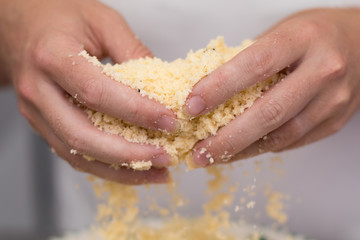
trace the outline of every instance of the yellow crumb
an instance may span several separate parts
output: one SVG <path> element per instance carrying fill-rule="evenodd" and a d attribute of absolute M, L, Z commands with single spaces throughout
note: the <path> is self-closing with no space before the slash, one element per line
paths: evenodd
<path fill-rule="evenodd" d="M 268 201 L 266 206 L 266 210 L 269 217 L 277 221 L 278 223 L 283 224 L 287 221 L 287 215 L 284 210 L 284 203 L 283 205 L 284 196 L 282 193 L 278 192 L 272 191 L 270 186 L 268 186 L 265 190 L 265 194 L 267 197 Z"/>
<path fill-rule="evenodd" d="M 251 201 L 249 202 L 248 202 L 246 206 L 248 209 L 253 208 L 254 208 L 254 207 L 256 203 L 257 202 Z"/>

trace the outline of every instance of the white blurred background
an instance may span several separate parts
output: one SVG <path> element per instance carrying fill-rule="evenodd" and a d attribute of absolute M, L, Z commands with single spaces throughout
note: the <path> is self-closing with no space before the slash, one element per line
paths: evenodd
<path fill-rule="evenodd" d="M 18 113 L 14 94 L 11 89 L 2 89 L 0 93 L 0 239 L 8 240 L 25 239 L 45 239 L 51 235 L 87 227 L 94 222 L 95 203 L 90 186 L 85 180 L 86 175 L 75 172 L 62 160 L 52 156 L 47 146 L 30 128 L 26 122 Z M 286 175 L 280 178 L 268 167 L 271 154 L 244 161 L 240 164 L 235 165 L 232 176 L 233 181 L 246 182 L 256 176 L 259 189 L 269 181 L 273 182 L 274 189 L 290 195 L 291 199 L 287 202 L 289 219 L 285 228 L 293 232 L 301 233 L 309 237 L 321 240 L 360 240 L 360 173 L 360 112 L 358 112 L 340 132 L 326 139 L 301 149 L 281 154 L 284 162 L 281 168 L 285 169 Z M 148 1 L 144 0 L 126 1 L 105 1 L 123 14 L 138 35 L 157 56 L 169 60 L 185 56 L 189 49 L 197 49 L 205 46 L 209 40 L 219 35 L 224 36 L 228 45 L 238 45 L 243 39 L 254 37 L 285 16 L 299 9 L 322 5 L 333 6 L 343 6 L 347 1 L 262 1 L 256 0 L 244 3 L 229 0 L 223 1 L 168 1 L 164 0 Z M 184 211 L 193 215 L 201 212 L 201 204 L 204 200 L 202 193 L 205 182 L 204 172 L 200 170 L 182 175 L 181 188 L 185 195 L 191 198 L 191 204 Z M 261 211 L 261 206 L 264 201 L 263 196 L 259 194 L 253 198 L 257 203 L 258 210 L 244 212 L 245 218 L 258 224 L 269 224 L 273 223 Z M 255 160 L 261 161 L 261 172 L 255 170 Z M 243 175 L 243 171 L 249 171 L 248 177 Z M 351 1 L 359 5 L 359 1 Z"/>

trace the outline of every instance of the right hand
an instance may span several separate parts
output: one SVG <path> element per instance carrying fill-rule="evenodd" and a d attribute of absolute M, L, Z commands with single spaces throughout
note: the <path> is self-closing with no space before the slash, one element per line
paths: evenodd
<path fill-rule="evenodd" d="M 24 115 L 36 131 L 40 133 L 61 157 L 65 159 L 75 168 L 103 178 L 128 184 L 159 183 L 168 181 L 168 173 L 166 167 L 170 165 L 170 158 L 164 150 L 154 146 L 131 143 L 119 136 L 107 134 L 94 127 L 83 110 L 69 102 L 67 95 L 76 96 L 78 100 L 90 108 L 105 113 L 134 124 L 151 129 L 173 131 L 176 127 L 176 115 L 160 104 L 141 96 L 137 91 L 118 83 L 102 74 L 100 69 L 77 54 L 84 49 L 92 55 L 102 58 L 108 56 L 115 62 L 122 62 L 132 58 L 151 56 L 151 52 L 139 41 L 120 14 L 96 0 L 61 0 L 32 0 L 26 1 L 16 0 L 10 1 L 0 0 L 1 7 L 0 14 L 0 61 L 3 67 L 0 72 L 5 72 L 6 79 L 12 82 L 17 95 L 20 112 Z M 127 163 L 139 160 L 150 160 L 156 168 L 141 172 L 122 168 L 115 170 L 108 165 Z M 96 161 L 88 161 L 83 158 L 83 154 L 94 157 Z M 77 150 L 76 156 L 70 153 L 71 149 Z"/>

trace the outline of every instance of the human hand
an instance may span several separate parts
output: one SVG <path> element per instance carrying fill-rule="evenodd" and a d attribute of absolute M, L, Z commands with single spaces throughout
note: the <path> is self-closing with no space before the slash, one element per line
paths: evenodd
<path fill-rule="evenodd" d="M 150 52 L 133 33 L 122 17 L 118 13 L 97 1 L 91 0 L 64 0 L 60 1 L 52 0 L 8 1 L 0 0 L 1 5 L 0 16 L 0 62 L 4 63 L 3 68 L 7 79 L 11 79 L 17 94 L 20 111 L 37 131 L 42 135 L 61 157 L 67 160 L 74 168 L 91 173 L 103 178 L 129 184 L 138 184 L 152 182 L 166 182 L 168 174 L 166 166 L 170 165 L 170 158 L 163 149 L 148 145 L 142 145 L 128 142 L 122 137 L 104 133 L 93 126 L 84 112 L 69 101 L 68 95 L 72 96 L 88 107 L 140 126 L 152 129 L 162 129 L 170 131 L 175 129 L 175 114 L 155 101 L 142 97 L 137 91 L 116 82 L 102 74 L 100 69 L 77 54 L 84 49 L 92 55 L 101 58 L 108 56 L 117 63 L 133 58 L 151 56 Z M 117 170 L 110 168 L 111 164 L 127 163 L 140 160 L 151 161 L 156 168 L 141 172 L 121 168 Z M 96 161 L 88 161 L 80 156 L 84 154 L 94 157 Z"/>
<path fill-rule="evenodd" d="M 217 134 L 198 143 L 194 149 L 193 156 L 194 162 L 199 166 L 206 166 L 210 164 L 207 156 L 211 155 L 217 164 L 222 162 L 221 156 L 232 156 L 232 160 L 237 160 L 270 151 L 276 152 L 301 146 L 323 138 L 339 130 L 359 107 L 360 99 L 360 50 L 358 46 L 360 41 L 360 9 L 315 9 L 298 13 L 284 20 L 259 37 L 255 43 L 240 53 L 231 60 L 202 80 L 195 86 L 186 103 L 185 109 L 191 116 L 197 116 L 208 112 L 240 91 L 286 68 L 289 72 L 285 79 L 274 86 L 255 102 L 254 105 L 227 125 L 219 130 Z M 208 149 L 206 153 L 200 154 L 202 148 Z"/>

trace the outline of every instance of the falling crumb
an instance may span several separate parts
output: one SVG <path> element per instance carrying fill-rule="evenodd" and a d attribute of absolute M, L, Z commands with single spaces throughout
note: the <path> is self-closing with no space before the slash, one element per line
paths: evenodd
<path fill-rule="evenodd" d="M 243 189 L 244 192 L 249 192 L 253 191 L 256 187 L 255 185 L 249 185 L 244 188 Z"/>
<path fill-rule="evenodd" d="M 53 154 L 57 154 L 55 149 L 52 147 L 50 149 Z"/>
<path fill-rule="evenodd" d="M 263 162 L 259 161 L 255 161 L 256 171 L 256 172 L 260 172 L 261 170 L 261 163 Z"/>
<path fill-rule="evenodd" d="M 253 201 L 251 201 L 247 203 L 246 207 L 249 209 L 254 208 L 254 207 L 256 203 Z"/>
<path fill-rule="evenodd" d="M 279 223 L 282 224 L 286 223 L 287 219 L 287 215 L 285 212 L 284 205 L 283 201 L 286 200 L 283 198 L 285 198 L 283 194 L 279 192 L 273 191 L 269 185 L 265 190 L 265 196 L 267 197 L 268 201 L 266 206 L 266 210 L 269 217 L 275 220 Z"/>
<path fill-rule="evenodd" d="M 210 157 L 209 161 L 211 165 L 212 164 L 215 162 L 214 159 L 215 158 Z"/>

